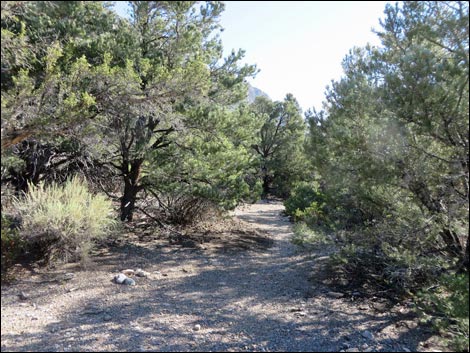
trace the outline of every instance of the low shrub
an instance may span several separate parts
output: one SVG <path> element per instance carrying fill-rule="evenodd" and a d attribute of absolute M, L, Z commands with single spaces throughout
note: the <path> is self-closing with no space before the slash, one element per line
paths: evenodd
<path fill-rule="evenodd" d="M 190 225 L 203 220 L 217 208 L 216 204 L 205 198 L 193 195 L 187 194 L 185 189 L 181 190 L 175 187 L 175 189 L 171 191 L 160 192 L 152 190 L 148 190 L 155 198 L 146 203 L 144 207 L 147 213 L 152 215 L 153 218 L 158 220 L 159 224 L 169 224 L 181 226 Z"/>
<path fill-rule="evenodd" d="M 285 209 L 286 214 L 292 217 L 295 217 L 295 215 L 306 210 L 307 208 L 311 207 L 314 202 L 317 206 L 324 202 L 324 195 L 320 192 L 320 188 L 318 182 L 300 182 L 295 184 L 288 198 L 284 203 Z"/>
<path fill-rule="evenodd" d="M 189 225 L 194 223 L 203 219 L 207 211 L 211 208 L 211 204 L 209 201 L 202 198 L 184 195 L 167 195 L 165 202 L 160 202 L 160 206 L 163 211 L 164 216 L 163 218 L 164 222 L 176 225 Z"/>
<path fill-rule="evenodd" d="M 303 222 L 299 222 L 294 225 L 294 234 L 291 239 L 292 243 L 303 247 L 310 246 L 314 246 L 323 245 L 331 243 L 331 239 L 322 231 L 318 229 L 314 229 L 310 228 L 307 224 Z"/>
<path fill-rule="evenodd" d="M 66 261 L 80 260 L 84 265 L 96 240 L 104 238 L 116 222 L 112 214 L 112 206 L 111 201 L 101 194 L 94 195 L 90 193 L 85 183 L 76 176 L 61 186 L 54 183 L 46 187 L 42 185 L 36 186 L 30 185 L 28 193 L 22 198 L 15 200 L 14 205 L 22 221 L 21 234 L 26 241 L 40 251 L 48 262 L 59 260 Z"/>
<path fill-rule="evenodd" d="M 2 213 L 1 218 L 1 271 L 2 281 L 7 278 L 7 273 L 10 268 L 15 262 L 18 257 L 22 252 L 25 246 L 24 242 L 21 238 L 17 229 L 13 225 L 12 219 Z"/>
<path fill-rule="evenodd" d="M 338 250 L 331 258 L 337 271 L 346 274 L 355 284 L 369 283 L 381 288 L 385 287 L 398 294 L 408 295 L 427 285 L 435 282 L 448 265 L 444 259 L 438 256 L 429 256 L 430 250 L 416 247 L 415 249 L 406 247 L 399 240 L 395 241 L 382 234 L 371 235 L 368 231 L 363 229 L 362 231 L 347 231 L 339 232 Z"/>
<path fill-rule="evenodd" d="M 423 316 L 424 320 L 433 323 L 434 327 L 447 337 L 447 343 L 451 349 L 457 352 L 469 351 L 469 275 L 468 274 L 447 275 L 441 276 L 437 284 L 425 290 L 420 291 L 418 295 L 418 309 Z"/>

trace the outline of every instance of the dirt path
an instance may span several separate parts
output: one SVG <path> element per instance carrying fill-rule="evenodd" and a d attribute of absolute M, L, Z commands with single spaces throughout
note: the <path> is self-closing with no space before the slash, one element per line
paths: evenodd
<path fill-rule="evenodd" d="M 2 351 L 339 351 L 404 351 L 429 350 L 429 346 L 418 344 L 427 337 L 408 316 L 409 309 L 401 306 L 382 312 L 346 297 L 336 298 L 333 292 L 320 284 L 313 284 L 308 278 L 316 259 L 306 253 L 299 252 L 290 242 L 291 224 L 279 214 L 283 208 L 282 204 L 265 202 L 236 209 L 234 216 L 272 235 L 274 242 L 270 248 L 241 251 L 207 251 L 156 245 L 125 247 L 102 254 L 95 270 L 75 273 L 73 280 L 58 282 L 45 281 L 45 273 L 38 273 L 13 285 L 2 286 L 1 339 Z M 152 274 L 147 279 L 136 278 L 137 285 L 132 287 L 111 283 L 114 274 L 120 269 L 140 267 Z M 20 300 L 18 295 L 22 290 L 28 299 Z M 62 273 L 71 269 L 61 268 Z"/>

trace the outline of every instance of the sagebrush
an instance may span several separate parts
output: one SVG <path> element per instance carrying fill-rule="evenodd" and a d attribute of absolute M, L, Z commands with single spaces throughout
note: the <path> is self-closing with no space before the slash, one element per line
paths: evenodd
<path fill-rule="evenodd" d="M 104 238 L 110 231 L 115 224 L 111 201 L 101 194 L 94 195 L 89 192 L 87 184 L 77 177 L 73 177 L 62 186 L 54 183 L 48 186 L 40 185 L 36 186 L 30 185 L 29 192 L 19 199 L 15 199 L 14 206 L 22 220 L 21 235 L 29 244 L 34 245 L 43 252 L 48 262 L 58 260 L 67 261 L 74 260 L 86 261 L 95 240 Z"/>

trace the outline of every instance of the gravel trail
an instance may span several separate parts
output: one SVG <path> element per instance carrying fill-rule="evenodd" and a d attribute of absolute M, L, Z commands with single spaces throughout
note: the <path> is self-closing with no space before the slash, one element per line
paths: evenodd
<path fill-rule="evenodd" d="M 324 254 L 313 254 L 299 251 L 290 241 L 292 225 L 281 214 L 283 207 L 280 202 L 265 202 L 242 207 L 233 212 L 234 216 L 260 230 L 270 234 L 273 240 L 272 246 L 262 249 L 251 249 L 243 251 L 209 251 L 163 246 L 125 247 L 102 254 L 96 268 L 81 272 L 61 267 L 61 273 L 72 271 L 76 275 L 70 280 L 48 280 L 44 273 L 33 273 L 29 278 L 10 285 L 2 285 L 1 338 L 2 351 L 340 351 L 406 351 L 429 350 L 429 346 L 423 343 L 429 334 L 418 328 L 413 320 L 407 319 L 410 311 L 404 306 L 398 306 L 386 311 L 375 310 L 372 305 L 359 304 L 350 298 L 341 296 L 321 284 L 309 280 L 317 258 Z M 113 275 L 124 268 L 140 267 L 151 274 L 146 278 L 136 278 L 137 286 L 125 286 L 112 283 Z M 51 278 L 57 278 L 57 273 L 49 273 Z M 22 300 L 18 295 L 21 291 L 25 295 Z"/>

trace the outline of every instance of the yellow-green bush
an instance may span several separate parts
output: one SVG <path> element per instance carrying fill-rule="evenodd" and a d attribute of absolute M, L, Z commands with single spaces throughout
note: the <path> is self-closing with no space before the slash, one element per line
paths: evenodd
<path fill-rule="evenodd" d="M 46 187 L 42 185 L 36 186 L 30 185 L 29 191 L 23 198 L 15 200 L 14 205 L 22 220 L 21 234 L 28 243 L 36 245 L 45 254 L 47 261 L 61 260 L 65 261 L 76 260 L 85 261 L 93 245 L 95 240 L 104 238 L 115 223 L 112 213 L 112 203 L 104 196 L 99 194 L 95 195 L 90 193 L 86 184 L 78 178 L 74 177 L 61 186 L 54 183 Z"/>

